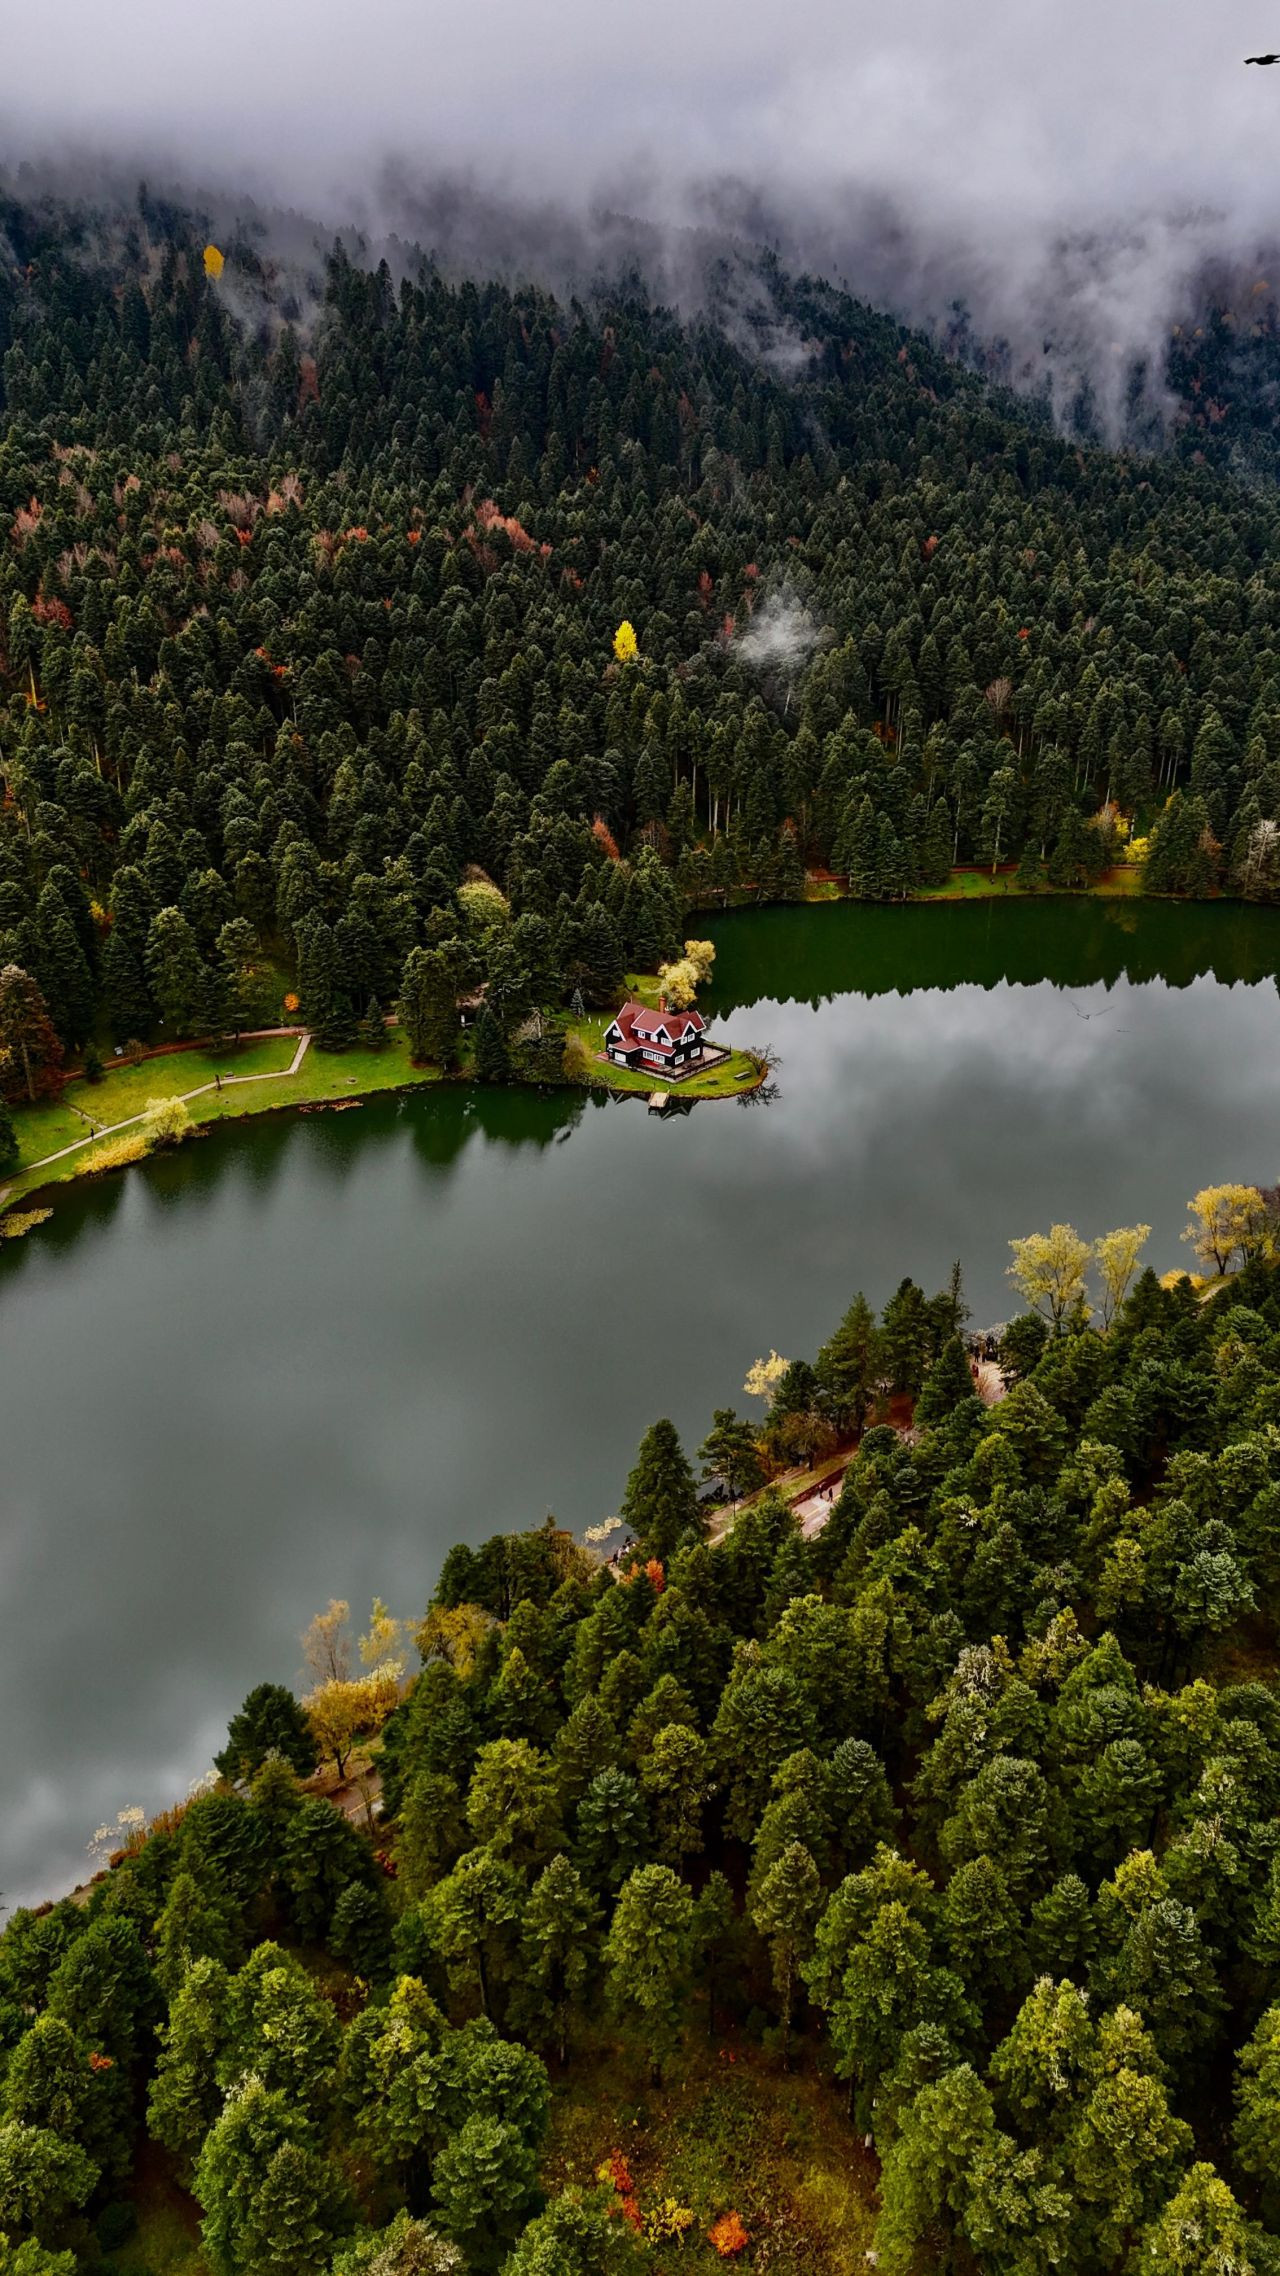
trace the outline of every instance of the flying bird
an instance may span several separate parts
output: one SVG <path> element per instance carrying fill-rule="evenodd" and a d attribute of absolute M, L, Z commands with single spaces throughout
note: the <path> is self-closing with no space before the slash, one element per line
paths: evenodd
<path fill-rule="evenodd" d="M 1246 65 L 1271 66 L 1280 63 L 1280 53 L 1269 53 L 1267 54 L 1251 56 L 1245 59 Z"/>

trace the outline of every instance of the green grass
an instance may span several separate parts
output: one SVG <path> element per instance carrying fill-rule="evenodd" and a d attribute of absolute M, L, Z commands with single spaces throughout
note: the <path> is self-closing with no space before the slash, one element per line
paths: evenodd
<path fill-rule="evenodd" d="M 1075 889 L 1022 884 L 1013 871 L 998 872 L 994 877 L 985 869 L 953 870 L 941 887 L 917 889 L 910 898 L 922 902 L 1017 897 L 1045 898 L 1062 894 L 1113 897 L 1141 894 L 1143 871 L 1141 864 L 1118 866 L 1106 872 L 1095 886 Z"/>
<path fill-rule="evenodd" d="M 380 1053 L 358 1048 L 339 1054 L 324 1054 L 311 1045 L 296 1076 L 287 1073 L 297 1049 L 297 1038 L 282 1036 L 214 1054 L 198 1049 L 144 1062 L 136 1068 L 112 1068 L 103 1082 L 92 1086 L 80 1079 L 68 1085 L 61 1103 L 14 1109 L 20 1149 L 18 1174 L 8 1185 L 9 1203 L 36 1187 L 70 1181 L 85 1172 L 89 1147 L 41 1169 L 30 1166 L 89 1133 L 73 1106 L 82 1106 L 101 1125 L 117 1124 L 143 1111 L 150 1098 L 182 1095 L 216 1079 L 242 1075 L 268 1078 L 208 1092 L 190 1103 L 192 1126 L 321 1101 L 335 1101 L 439 1080 L 438 1070 L 414 1066 L 400 1031 L 388 1031 L 388 1043 Z"/>
<path fill-rule="evenodd" d="M 683 2243 L 653 2246 L 654 2276 L 703 2276 L 726 2265 L 707 2240 L 709 2225 L 727 2211 L 738 2211 L 753 2241 L 736 2266 L 767 2266 L 774 2276 L 865 2276 L 873 2225 L 874 2170 L 845 2114 L 840 2087 L 801 2068 L 788 2075 L 740 2039 L 712 2045 L 699 2035 L 700 2016 L 694 2016 L 682 2058 L 662 2087 L 650 2088 L 634 2052 L 608 2047 L 574 2061 L 554 2092 L 552 2134 L 544 2175 L 547 2187 L 592 2186 L 597 2167 L 617 2150 L 627 2162 L 642 2214 L 670 2196 L 696 2215 Z"/>
<path fill-rule="evenodd" d="M 14 1108 L 19 1144 L 19 1169 L 89 1135 L 86 1113 L 99 1125 L 113 1125 L 142 1112 L 151 1098 L 176 1096 L 221 1076 L 269 1074 L 288 1067 L 296 1049 L 296 1039 L 284 1036 L 213 1054 L 203 1050 L 184 1051 L 131 1066 L 112 1064 L 103 1081 L 94 1085 L 81 1078 L 68 1084 L 60 1101 Z"/>
<path fill-rule="evenodd" d="M 917 889 L 910 897 L 920 901 L 948 901 L 964 899 L 1023 897 L 1027 890 L 1012 873 L 999 873 L 993 877 L 988 870 L 952 870 L 944 883 L 938 887 Z"/>

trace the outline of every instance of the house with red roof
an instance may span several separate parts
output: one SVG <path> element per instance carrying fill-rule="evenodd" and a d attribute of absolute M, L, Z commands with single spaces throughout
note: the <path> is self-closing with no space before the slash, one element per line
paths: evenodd
<path fill-rule="evenodd" d="M 603 1054 L 615 1064 L 668 1075 L 685 1071 L 702 1060 L 706 1022 L 696 1009 L 669 1012 L 663 1000 L 656 1011 L 636 1002 L 627 1002 L 610 1023 L 603 1038 Z"/>

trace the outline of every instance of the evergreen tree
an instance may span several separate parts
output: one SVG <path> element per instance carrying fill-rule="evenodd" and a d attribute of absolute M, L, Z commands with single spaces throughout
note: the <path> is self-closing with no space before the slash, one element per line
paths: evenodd
<path fill-rule="evenodd" d="M 305 1713 L 292 1692 L 282 1685 L 266 1683 L 255 1686 L 230 1722 L 226 1745 L 214 1759 L 221 1777 L 251 1781 L 270 1755 L 279 1755 L 302 1779 L 312 1774 L 318 1763 L 316 1744 Z"/>
<path fill-rule="evenodd" d="M 199 951 L 196 937 L 186 917 L 176 907 L 162 908 L 152 921 L 147 939 L 146 969 L 149 985 L 170 1037 L 184 1037 L 195 1031 L 202 1023 L 209 999 L 210 977 Z"/>
<path fill-rule="evenodd" d="M 476 1075 L 482 1082 L 501 1083 L 510 1079 L 511 1063 L 505 1039 L 498 1021 L 486 1005 L 482 1010 L 475 1029 L 474 1060 Z"/>
<path fill-rule="evenodd" d="M 652 1865 L 636 1870 L 623 1885 L 605 1944 L 608 1999 L 617 2016 L 638 2023 L 655 2083 L 678 2038 L 686 1985 L 695 1953 L 695 1918 L 693 1900 L 687 1887 L 668 1866 Z"/>
<path fill-rule="evenodd" d="M 409 1042 L 411 1057 L 418 1063 L 435 1063 L 448 1072 L 456 1063 L 459 1028 L 456 973 L 451 958 L 441 949 L 416 948 L 408 956 L 402 978 L 398 1015 Z"/>
<path fill-rule="evenodd" d="M 627 1483 L 620 1514 L 649 1554 L 665 1561 L 676 1551 L 687 1533 L 699 1534 L 702 1526 L 693 1476 L 673 1425 L 665 1418 L 651 1426 L 644 1436 Z"/>

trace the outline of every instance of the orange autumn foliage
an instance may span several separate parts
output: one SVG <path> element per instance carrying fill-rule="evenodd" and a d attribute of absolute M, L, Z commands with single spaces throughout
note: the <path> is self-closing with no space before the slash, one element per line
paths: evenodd
<path fill-rule="evenodd" d="M 745 2249 L 751 2238 L 737 2211 L 731 2211 L 720 2217 L 709 2230 L 708 2237 L 717 2255 L 724 2259 L 734 2257 Z"/>
<path fill-rule="evenodd" d="M 630 2170 L 625 2157 L 620 2151 L 614 2150 L 597 2170 L 596 2178 L 614 2189 L 621 2202 L 610 2211 L 617 2213 L 639 2234 L 643 2229 L 643 2219 Z"/>
<path fill-rule="evenodd" d="M 521 552 L 534 551 L 534 541 L 516 517 L 503 515 L 495 501 L 487 497 L 475 508 L 475 519 L 481 529 L 487 531 L 500 528 L 507 534 L 514 549 Z"/>
<path fill-rule="evenodd" d="M 621 857 L 617 843 L 602 816 L 598 815 L 594 818 L 591 828 L 593 837 L 603 850 L 610 861 L 617 862 Z"/>

